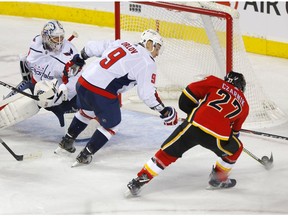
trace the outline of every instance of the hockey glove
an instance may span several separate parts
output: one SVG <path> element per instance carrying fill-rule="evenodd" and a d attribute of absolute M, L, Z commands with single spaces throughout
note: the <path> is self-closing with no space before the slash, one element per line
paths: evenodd
<path fill-rule="evenodd" d="M 63 75 L 62 79 L 65 84 L 68 82 L 68 78 L 74 76 L 75 76 L 81 71 L 83 66 L 85 65 L 85 61 L 81 58 L 79 54 L 77 54 L 73 56 L 72 60 L 66 63 L 64 68 Z"/>
<path fill-rule="evenodd" d="M 175 109 L 176 108 L 173 108 L 169 106 L 167 107 L 166 107 L 160 112 L 161 114 L 160 119 L 161 117 L 164 121 L 164 125 L 170 126 L 172 125 L 176 125 L 178 122 L 178 115 Z"/>
<path fill-rule="evenodd" d="M 40 107 L 45 107 L 43 108 L 49 107 L 54 105 L 55 92 L 56 94 L 57 90 L 57 87 L 58 81 L 55 77 L 53 80 L 43 80 L 36 83 L 34 90 L 34 95 L 38 95 L 39 99 L 37 102 Z"/>
<path fill-rule="evenodd" d="M 233 131 L 233 135 L 238 138 L 239 138 L 240 134 L 240 132 L 238 131 Z"/>

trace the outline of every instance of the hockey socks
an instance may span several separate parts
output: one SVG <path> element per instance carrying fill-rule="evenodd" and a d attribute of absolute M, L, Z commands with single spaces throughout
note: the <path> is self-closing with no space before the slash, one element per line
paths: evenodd
<path fill-rule="evenodd" d="M 105 145 L 111 137 L 109 137 L 109 139 L 98 129 L 94 132 L 94 133 L 90 140 L 89 141 L 86 146 L 92 153 L 93 154 L 94 154 Z"/>
<path fill-rule="evenodd" d="M 76 139 L 81 132 L 87 127 L 87 124 L 82 122 L 78 118 L 74 117 L 68 129 L 68 134 L 75 139 Z"/>
<path fill-rule="evenodd" d="M 150 180 L 161 172 L 168 166 L 172 163 L 176 161 L 179 158 L 174 157 L 169 155 L 161 149 L 158 151 L 157 151 L 155 155 L 149 160 L 148 161 L 137 175 L 139 177 L 144 174 L 146 174 Z"/>

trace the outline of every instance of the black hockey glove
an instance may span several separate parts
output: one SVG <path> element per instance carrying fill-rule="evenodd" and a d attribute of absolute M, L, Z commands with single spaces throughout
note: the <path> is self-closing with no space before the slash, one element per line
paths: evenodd
<path fill-rule="evenodd" d="M 164 121 L 164 125 L 170 126 L 175 125 L 178 123 L 178 115 L 175 109 L 175 108 L 168 106 L 164 108 L 160 113 L 161 114 L 160 119 L 161 117 Z"/>

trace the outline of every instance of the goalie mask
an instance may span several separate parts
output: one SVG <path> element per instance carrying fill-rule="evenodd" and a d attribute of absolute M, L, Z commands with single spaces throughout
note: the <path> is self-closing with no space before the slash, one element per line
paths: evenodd
<path fill-rule="evenodd" d="M 52 20 L 45 24 L 41 33 L 44 48 L 52 52 L 56 52 L 60 51 L 62 47 L 65 34 L 65 32 L 62 25 L 61 25 L 59 21 L 55 20 Z"/>
<path fill-rule="evenodd" d="M 147 29 L 149 30 L 145 30 L 141 35 L 141 38 L 140 43 L 144 45 L 145 49 L 146 47 L 146 45 L 148 41 L 152 41 L 154 49 L 158 43 L 161 47 L 160 51 L 160 55 L 163 51 L 163 40 L 160 34 L 157 32 L 151 29 Z"/>
<path fill-rule="evenodd" d="M 246 81 L 243 75 L 243 74 L 232 71 L 228 73 L 224 78 L 224 80 L 229 83 L 230 83 L 239 89 L 243 92 L 245 92 L 246 85 Z"/>

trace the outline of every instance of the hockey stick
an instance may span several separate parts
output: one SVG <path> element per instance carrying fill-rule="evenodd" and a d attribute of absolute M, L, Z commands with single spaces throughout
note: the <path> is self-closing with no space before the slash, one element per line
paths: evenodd
<path fill-rule="evenodd" d="M 68 38 L 68 41 L 72 41 L 74 38 L 78 38 L 78 33 L 74 31 L 73 31 L 72 35 Z"/>
<path fill-rule="evenodd" d="M 0 80 L 0 85 L 1 85 L 5 87 L 10 88 L 10 89 L 26 96 L 34 100 L 35 100 L 39 101 L 39 97 L 38 96 L 27 93 L 16 88 L 15 87 L 1 81 Z"/>
<path fill-rule="evenodd" d="M 273 166 L 273 155 L 271 152 L 271 155 L 270 160 L 268 156 L 263 156 L 261 159 L 256 156 L 245 148 L 243 148 L 243 151 L 257 161 L 265 167 L 265 169 L 270 170 Z"/>
<path fill-rule="evenodd" d="M 247 149 L 243 147 L 243 151 L 251 157 L 257 161 L 265 167 L 265 169 L 269 170 L 270 169 L 273 167 L 273 155 L 271 152 L 271 155 L 270 160 L 268 156 L 263 156 L 261 159 L 256 156 L 248 150 Z M 243 129 L 241 129 L 241 131 L 251 133 L 261 133 L 258 135 L 262 135 L 262 133 L 261 132 L 257 132 Z M 183 118 L 179 118 L 180 121 L 184 121 L 185 119 Z M 270 134 L 269 134 L 270 136 L 272 135 Z M 276 136 L 275 134 L 274 136 Z"/>
<path fill-rule="evenodd" d="M 41 152 L 32 153 L 28 154 L 18 155 L 14 153 L 4 141 L 0 138 L 0 141 L 1 143 L 9 152 L 17 161 L 23 161 L 25 159 L 29 159 L 41 157 L 42 153 L 41 155 Z"/>
<path fill-rule="evenodd" d="M 268 137 L 278 139 L 288 140 L 288 137 L 286 137 L 278 135 L 266 133 L 262 132 L 256 131 L 246 129 L 242 129 L 239 131 L 246 133 L 257 135 Z M 184 118 L 178 118 L 179 121 L 183 121 L 186 119 Z"/>
<path fill-rule="evenodd" d="M 255 131 L 246 129 L 241 129 L 241 132 L 252 134 L 263 136 L 273 138 L 279 139 L 288 140 L 288 137 L 281 136 L 267 133 Z"/>

